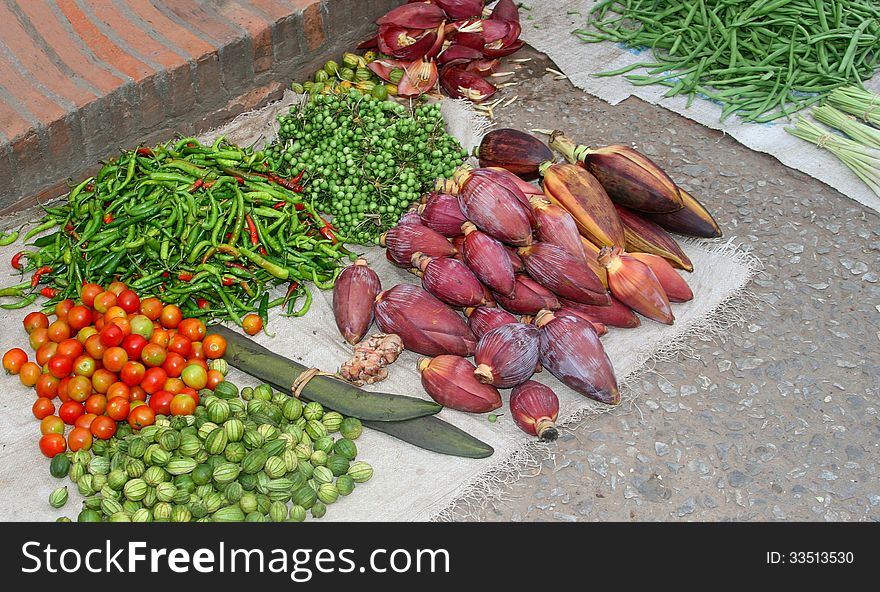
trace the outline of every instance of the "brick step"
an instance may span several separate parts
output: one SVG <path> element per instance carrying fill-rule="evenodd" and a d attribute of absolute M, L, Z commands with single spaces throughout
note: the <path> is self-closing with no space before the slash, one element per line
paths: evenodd
<path fill-rule="evenodd" d="M 325 60 L 338 56 L 371 33 L 376 18 L 403 0 L 37 0 L 0 1 L 0 180 L 0 216 L 62 194 L 68 182 L 96 170 L 98 161 L 117 154 L 121 148 L 153 144 L 175 136 L 197 134 L 227 122 L 237 115 L 279 98 L 290 80 L 308 75 Z"/>

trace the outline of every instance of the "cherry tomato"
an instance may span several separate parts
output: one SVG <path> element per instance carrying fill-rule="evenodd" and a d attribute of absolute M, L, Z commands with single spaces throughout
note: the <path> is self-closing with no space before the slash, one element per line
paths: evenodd
<path fill-rule="evenodd" d="M 48 328 L 47 333 L 50 340 L 57 343 L 69 338 L 71 335 L 71 331 L 70 327 L 65 320 L 60 320 L 60 319 L 51 323 Z"/>
<path fill-rule="evenodd" d="M 73 360 L 73 373 L 76 375 L 91 378 L 97 368 L 95 359 L 86 354 L 82 354 Z"/>
<path fill-rule="evenodd" d="M 78 418 L 85 413 L 82 403 L 71 400 L 64 403 L 60 406 L 58 414 L 66 425 L 73 425 Z"/>
<path fill-rule="evenodd" d="M 117 295 L 117 305 L 121 307 L 127 314 L 134 314 L 139 312 L 141 303 L 139 298 L 135 292 L 129 289 L 125 289 Z"/>
<path fill-rule="evenodd" d="M 58 454 L 66 451 L 67 447 L 66 441 L 63 435 L 56 433 L 51 433 L 42 436 L 39 443 L 40 450 L 47 458 L 52 458 Z"/>
<path fill-rule="evenodd" d="M 208 368 L 207 362 L 203 359 L 191 356 L 187 360 L 187 365 L 196 365 L 202 368 L 207 372 Z"/>
<path fill-rule="evenodd" d="M 167 379 L 167 374 L 159 367 L 154 367 L 147 370 L 140 385 L 145 392 L 152 395 L 161 389 Z"/>
<path fill-rule="evenodd" d="M 38 350 L 40 346 L 50 341 L 48 331 L 48 329 L 44 327 L 37 327 L 30 332 L 29 341 L 30 346 L 34 351 Z"/>
<path fill-rule="evenodd" d="M 87 412 L 79 417 L 76 421 L 74 425 L 76 427 L 89 429 L 92 423 L 97 416 L 96 414 L 90 413 Z"/>
<path fill-rule="evenodd" d="M 73 359 L 68 356 L 56 353 L 48 361 L 48 368 L 51 375 L 59 379 L 69 376 L 73 370 Z"/>
<path fill-rule="evenodd" d="M 110 385 L 117 381 L 117 375 L 114 373 L 103 368 L 97 370 L 92 377 L 92 384 L 95 391 L 102 394 L 106 394 L 109 389 Z"/>
<path fill-rule="evenodd" d="M 261 331 L 263 327 L 263 321 L 257 314 L 251 313 L 242 318 L 242 326 L 245 332 L 249 335 L 255 335 Z"/>
<path fill-rule="evenodd" d="M 69 299 L 65 299 L 58 302 L 54 309 L 54 313 L 57 319 L 66 321 L 70 310 L 74 307 L 75 304 L 73 300 Z"/>
<path fill-rule="evenodd" d="M 159 319 L 162 313 L 163 307 L 161 301 L 155 297 L 150 297 L 141 301 L 140 306 L 140 312 L 152 321 Z"/>
<path fill-rule="evenodd" d="M 100 416 L 104 414 L 106 410 L 107 398 L 104 394 L 95 393 L 89 396 L 84 402 L 85 411 Z"/>
<path fill-rule="evenodd" d="M 70 338 L 60 342 L 57 346 L 56 353 L 62 355 L 67 356 L 73 360 L 82 354 L 84 350 L 84 345 L 77 340 L 78 339 Z"/>
<path fill-rule="evenodd" d="M 36 329 L 40 328 L 47 329 L 50 323 L 48 317 L 44 313 L 35 311 L 26 315 L 23 321 L 24 328 L 29 335 Z"/>
<path fill-rule="evenodd" d="M 92 323 L 93 317 L 92 310 L 86 306 L 80 305 L 75 305 L 67 312 L 67 321 L 72 330 L 79 331 Z"/>
<path fill-rule="evenodd" d="M 147 394 L 140 385 L 136 385 L 130 387 L 130 398 L 133 405 L 135 401 L 145 402 L 147 397 Z"/>
<path fill-rule="evenodd" d="M 207 360 L 205 353 L 202 342 L 192 342 L 192 347 L 191 352 L 189 357 L 194 358 L 200 360 Z"/>
<path fill-rule="evenodd" d="M 55 411 L 55 406 L 51 399 L 44 397 L 37 398 L 32 407 L 33 414 L 37 419 L 42 420 L 53 415 Z"/>
<path fill-rule="evenodd" d="M 124 338 L 121 346 L 127 354 L 129 359 L 136 360 L 140 358 L 142 351 L 148 342 L 143 336 L 132 333 Z"/>
<path fill-rule="evenodd" d="M 154 329 L 152 321 L 144 315 L 140 314 L 131 317 L 129 320 L 132 334 L 139 335 L 148 340 L 152 337 Z"/>
<path fill-rule="evenodd" d="M 69 449 L 74 452 L 80 450 L 89 450 L 91 447 L 93 442 L 93 438 L 91 433 L 87 427 L 75 427 L 67 437 Z"/>
<path fill-rule="evenodd" d="M 202 367 L 196 364 L 190 364 L 182 372 L 181 377 L 186 386 L 199 390 L 206 387 L 208 378 L 206 370 Z"/>
<path fill-rule="evenodd" d="M 167 348 L 169 352 L 174 352 L 184 357 L 188 357 L 192 350 L 192 342 L 186 337 L 178 333 L 171 338 Z"/>
<path fill-rule="evenodd" d="M 33 387 L 37 382 L 42 372 L 40 366 L 33 362 L 25 362 L 22 366 L 19 372 L 19 377 L 22 384 L 27 387 Z"/>
<path fill-rule="evenodd" d="M 173 394 L 177 394 L 181 392 L 187 385 L 183 381 L 178 378 L 168 378 L 163 385 L 162 390 L 170 392 Z"/>
<path fill-rule="evenodd" d="M 134 386 L 139 384 L 143 378 L 146 371 L 144 365 L 137 361 L 129 360 L 123 367 L 120 373 L 120 380 L 128 386 Z"/>
<path fill-rule="evenodd" d="M 107 288 L 107 292 L 108 291 L 114 294 L 118 297 L 124 291 L 129 290 L 126 284 L 122 282 L 117 280 L 118 281 L 111 282 Z"/>
<path fill-rule="evenodd" d="M 59 382 L 57 395 L 61 402 L 65 402 L 70 399 L 68 393 L 68 386 L 71 380 L 71 377 L 65 377 Z"/>
<path fill-rule="evenodd" d="M 96 334 L 87 338 L 85 342 L 85 350 L 93 359 L 98 360 L 102 359 L 104 353 L 108 347 L 102 343 L 100 334 Z"/>
<path fill-rule="evenodd" d="M 109 323 L 114 322 L 120 320 L 127 320 L 127 314 L 120 306 L 114 306 L 110 308 L 104 314 L 104 319 L 105 323 Z M 126 322 L 126 327 L 128 327 L 130 334 L 130 329 Z"/>
<path fill-rule="evenodd" d="M 117 421 L 124 421 L 128 416 L 130 408 L 130 402 L 126 399 L 121 397 L 117 397 L 108 400 L 106 414 L 111 418 Z"/>
<path fill-rule="evenodd" d="M 180 309 L 177 305 L 169 304 L 163 307 L 159 320 L 163 327 L 167 329 L 174 329 L 178 326 L 182 319 L 182 314 Z"/>
<path fill-rule="evenodd" d="M 85 283 L 82 288 L 80 295 L 83 304 L 88 307 L 93 307 L 96 296 L 105 290 L 99 285 L 92 283 Z"/>
<path fill-rule="evenodd" d="M 116 433 L 117 427 L 117 423 L 111 418 L 105 415 L 100 415 L 91 423 L 90 430 L 93 436 L 101 440 L 106 440 L 112 437 Z"/>
<path fill-rule="evenodd" d="M 171 336 L 167 330 L 160 328 L 153 330 L 152 335 L 149 340 L 149 342 L 159 345 L 164 348 L 169 344 Z"/>
<path fill-rule="evenodd" d="M 77 402 L 82 402 L 88 399 L 92 392 L 92 383 L 87 376 L 76 376 L 71 378 L 67 385 L 66 391 L 68 399 Z"/>
<path fill-rule="evenodd" d="M 53 398 L 57 396 L 60 379 L 59 379 L 48 373 L 44 373 L 39 376 L 35 385 L 36 394 L 40 397 Z"/>
<path fill-rule="evenodd" d="M 117 299 L 116 295 L 111 292 L 105 291 L 94 297 L 93 307 L 97 312 L 103 314 L 107 312 L 107 310 L 116 305 Z"/>
<path fill-rule="evenodd" d="M 20 348 L 12 348 L 5 353 L 2 360 L 3 366 L 7 373 L 13 375 L 18 374 L 24 364 L 29 360 L 26 352 Z"/>
<path fill-rule="evenodd" d="M 205 388 L 207 388 L 213 391 L 217 385 L 225 380 L 224 375 L 220 371 L 211 369 L 207 373 L 207 380 Z"/>
<path fill-rule="evenodd" d="M 123 330 L 117 325 L 110 323 L 111 324 L 106 324 L 99 334 L 101 343 L 108 348 L 117 346 L 121 344 L 124 338 Z"/>
<path fill-rule="evenodd" d="M 65 430 L 65 425 L 62 419 L 56 415 L 50 415 L 42 418 L 40 425 L 41 434 L 45 435 L 48 434 L 63 434 Z"/>
<path fill-rule="evenodd" d="M 148 406 L 158 415 L 170 415 L 170 404 L 175 395 L 169 392 L 163 390 L 159 390 L 151 395 L 148 401 Z"/>
<path fill-rule="evenodd" d="M 191 341 L 201 341 L 205 338 L 206 332 L 205 324 L 199 318 L 186 318 L 188 319 L 183 319 L 177 327 L 178 333 L 184 336 Z"/>
<path fill-rule="evenodd" d="M 104 317 L 103 318 L 103 314 L 94 320 L 94 324 L 93 325 L 97 332 L 100 333 L 103 329 L 106 324 Z"/>
<path fill-rule="evenodd" d="M 92 326 L 86 326 L 79 330 L 77 334 L 77 340 L 84 345 L 88 338 L 94 335 L 98 334 L 98 330 Z"/>
<path fill-rule="evenodd" d="M 194 388 L 187 387 L 181 390 L 179 394 L 185 394 L 191 396 L 198 406 L 200 402 L 200 398 L 197 391 Z"/>
<path fill-rule="evenodd" d="M 110 347 L 105 352 L 102 359 L 105 369 L 114 372 L 119 372 L 128 360 L 128 355 L 122 347 Z"/>
<path fill-rule="evenodd" d="M 166 372 L 169 377 L 178 378 L 187 364 L 186 359 L 178 353 L 170 352 L 162 365 L 162 367 Z"/>
<path fill-rule="evenodd" d="M 219 335 L 212 334 L 207 336 L 203 339 L 202 344 L 205 355 L 208 359 L 215 359 L 220 358 L 225 354 L 227 346 L 225 338 Z"/>
<path fill-rule="evenodd" d="M 194 399 L 190 396 L 186 394 L 178 394 L 173 397 L 169 407 L 171 415 L 177 416 L 182 415 L 191 415 L 194 413 L 196 406 Z"/>
<path fill-rule="evenodd" d="M 150 343 L 143 348 L 141 354 L 141 359 L 146 366 L 155 367 L 160 366 L 167 360 L 167 352 L 160 344 Z"/>
<path fill-rule="evenodd" d="M 53 342 L 47 342 L 40 346 L 35 353 L 35 361 L 41 366 L 46 365 L 51 357 L 57 353 L 58 344 Z"/>
<path fill-rule="evenodd" d="M 106 394 L 108 401 L 114 399 L 112 398 L 121 397 L 127 400 L 130 400 L 130 387 L 122 382 L 116 382 L 111 385 Z"/>
<path fill-rule="evenodd" d="M 154 424 L 156 414 L 154 410 L 147 405 L 141 405 L 130 411 L 128 422 L 132 429 L 137 430 Z"/>

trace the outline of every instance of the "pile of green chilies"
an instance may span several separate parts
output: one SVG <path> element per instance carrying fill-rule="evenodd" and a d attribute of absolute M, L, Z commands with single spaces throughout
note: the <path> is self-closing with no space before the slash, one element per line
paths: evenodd
<path fill-rule="evenodd" d="M 593 29 L 574 31 L 575 35 L 588 42 L 611 40 L 636 48 L 651 48 L 654 61 L 637 63 L 627 67 L 597 74 L 603 76 L 617 75 L 646 67 L 648 74 L 625 76 L 635 85 L 661 84 L 670 88 L 664 96 L 688 95 L 688 107 L 696 96 L 703 96 L 723 104 L 721 121 L 735 113 L 745 121 L 765 123 L 787 116 L 822 99 L 827 93 L 841 86 L 861 83 L 875 72 L 880 54 L 880 4 L 871 0 L 603 0 L 592 9 L 589 24 Z"/>
<path fill-rule="evenodd" d="M 178 304 L 185 315 L 232 320 L 240 325 L 242 314 L 258 311 L 265 318 L 268 309 L 286 303 L 288 314 L 303 315 L 310 305 L 310 291 L 303 285 L 309 281 L 323 289 L 331 287 L 348 252 L 334 236 L 333 229 L 300 194 L 299 178 L 281 179 L 267 169 L 263 153 L 237 147 L 220 138 L 211 146 L 203 145 L 191 137 L 149 148 L 138 148 L 106 163 L 97 175 L 84 180 L 72 189 L 65 204 L 45 208 L 45 217 L 25 235 L 25 240 L 54 229 L 31 244 L 39 249 L 17 255 L 12 266 L 30 274 L 30 281 L 14 286 L 8 294 L 24 298 L 13 307 L 25 306 L 36 299 L 36 290 L 50 298 L 47 307 L 65 298 L 75 298 L 84 280 L 102 284 L 116 278 L 141 294 L 160 297 L 164 302 Z M 286 283 L 289 287 L 286 295 L 269 301 L 268 289 Z M 299 295 L 305 295 L 305 303 L 296 312 L 293 307 Z"/>

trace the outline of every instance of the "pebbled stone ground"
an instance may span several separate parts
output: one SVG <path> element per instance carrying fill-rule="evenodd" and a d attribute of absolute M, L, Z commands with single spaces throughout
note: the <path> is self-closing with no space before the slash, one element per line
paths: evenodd
<path fill-rule="evenodd" d="M 527 48 L 515 57 L 533 57 L 531 62 L 503 66 L 518 73 L 501 80 L 519 82 L 498 95 L 518 99 L 495 113 L 497 127 L 564 129 L 585 144 L 633 143 L 709 207 L 728 237 L 754 253 L 765 267 L 749 288 L 760 299 L 743 325 L 712 341 L 691 340 L 692 356 L 656 364 L 635 388 L 636 400 L 563 434 L 539 471 L 504 488 L 502 497 L 477 513 L 479 519 L 489 521 L 742 521 L 880 521 L 880 422 L 878 418 L 880 372 L 880 216 L 817 181 L 723 135 L 663 109 L 632 98 L 614 107 L 588 95 L 544 69 L 555 66 L 542 55 Z"/>

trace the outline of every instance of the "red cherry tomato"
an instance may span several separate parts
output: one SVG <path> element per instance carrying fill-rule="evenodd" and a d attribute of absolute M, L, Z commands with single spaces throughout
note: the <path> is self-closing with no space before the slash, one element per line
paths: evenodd
<path fill-rule="evenodd" d="M 47 458 L 52 458 L 58 454 L 66 451 L 67 447 L 66 441 L 63 435 L 56 433 L 51 433 L 42 436 L 39 443 L 40 450 Z"/>
<path fill-rule="evenodd" d="M 84 402 L 85 411 L 100 416 L 104 414 L 106 410 L 107 398 L 104 394 L 95 393 L 89 396 Z"/>
<path fill-rule="evenodd" d="M 170 415 L 170 404 L 175 395 L 169 392 L 161 390 L 152 394 L 149 399 L 148 402 L 149 407 L 158 415 Z"/>
<path fill-rule="evenodd" d="M 162 367 L 166 372 L 169 377 L 178 378 L 181 374 L 181 373 L 187 364 L 186 359 L 178 353 L 170 352 L 162 365 Z"/>
<path fill-rule="evenodd" d="M 104 353 L 109 346 L 107 346 L 102 343 L 100 334 L 96 334 L 87 338 L 85 342 L 85 350 L 91 357 L 97 360 L 102 359 Z"/>
<path fill-rule="evenodd" d="M 104 291 L 101 286 L 93 283 L 85 283 L 82 288 L 80 295 L 83 304 L 88 307 L 93 307 L 96 296 Z"/>
<path fill-rule="evenodd" d="M 63 435 L 65 430 L 65 425 L 62 419 L 56 415 L 50 415 L 42 419 L 40 423 L 41 435 L 54 434 L 58 434 Z"/>
<path fill-rule="evenodd" d="M 167 329 L 174 329 L 178 326 L 182 319 L 182 314 L 180 309 L 177 305 L 169 304 L 163 307 L 159 320 L 162 326 Z"/>
<path fill-rule="evenodd" d="M 140 358 L 142 351 L 147 344 L 148 346 L 148 341 L 143 336 L 132 333 L 124 338 L 121 346 L 127 354 L 129 359 L 136 360 Z"/>
<path fill-rule="evenodd" d="M 55 407 L 53 403 L 49 398 L 44 397 L 40 397 L 33 403 L 32 410 L 33 414 L 36 418 L 41 420 L 54 415 Z"/>
<path fill-rule="evenodd" d="M 60 342 L 57 346 L 56 353 L 62 355 L 68 356 L 73 360 L 82 354 L 84 350 L 84 345 L 74 338 L 70 338 Z"/>
<path fill-rule="evenodd" d="M 93 317 L 92 310 L 84 305 L 76 305 L 69 310 L 67 316 L 67 321 L 72 330 L 79 331 L 92 323 Z"/>
<path fill-rule="evenodd" d="M 147 405 L 141 405 L 130 411 L 128 422 L 132 429 L 137 430 L 154 424 L 156 414 L 154 410 Z"/>
<path fill-rule="evenodd" d="M 102 314 L 106 313 L 110 308 L 116 305 L 117 299 L 116 295 L 111 292 L 105 291 L 96 296 L 92 306 L 98 312 Z"/>
<path fill-rule="evenodd" d="M 112 281 L 107 287 L 107 291 L 108 291 L 118 296 L 123 292 L 127 290 L 128 288 L 126 284 L 120 281 Z"/>
<path fill-rule="evenodd" d="M 88 450 L 91 448 L 93 441 L 93 436 L 87 427 L 75 427 L 68 436 L 68 445 L 71 451 Z"/>
<path fill-rule="evenodd" d="M 127 399 L 121 397 L 117 397 L 108 400 L 106 414 L 111 418 L 117 421 L 122 421 L 127 419 L 131 405 Z"/>
<path fill-rule="evenodd" d="M 183 319 L 177 327 L 178 333 L 182 335 L 191 341 L 201 341 L 205 338 L 206 332 L 205 324 L 199 318 L 186 318 L 188 319 Z"/>
<path fill-rule="evenodd" d="M 35 360 L 38 365 L 42 366 L 47 364 L 50 358 L 57 353 L 58 344 L 53 342 L 47 342 L 40 346 L 35 353 Z"/>
<path fill-rule="evenodd" d="M 41 367 L 34 362 L 25 362 L 22 366 L 19 372 L 19 378 L 22 384 L 27 387 L 34 387 L 42 373 Z"/>
<path fill-rule="evenodd" d="M 50 323 L 48 317 L 44 313 L 35 311 L 26 315 L 23 321 L 24 328 L 29 335 L 36 329 L 40 328 L 47 329 Z"/>
<path fill-rule="evenodd" d="M 192 342 L 186 337 L 178 333 L 172 337 L 167 348 L 169 352 L 174 352 L 184 357 L 188 357 L 192 350 Z"/>
<path fill-rule="evenodd" d="M 213 391 L 217 385 L 225 380 L 224 375 L 220 371 L 211 369 L 207 373 L 207 377 L 206 388 Z"/>
<path fill-rule="evenodd" d="M 130 396 L 132 404 L 133 406 L 135 401 L 145 402 L 148 394 L 144 391 L 142 387 L 138 385 L 131 387 L 130 392 Z"/>
<path fill-rule="evenodd" d="M 110 400 L 117 397 L 121 397 L 125 399 L 130 401 L 130 387 L 124 383 L 120 381 L 112 384 L 109 388 L 106 394 L 107 399 Z"/>
<path fill-rule="evenodd" d="M 13 375 L 18 374 L 22 367 L 28 360 L 27 352 L 20 348 L 12 348 L 5 353 L 3 357 L 3 366 L 7 373 Z"/>
<path fill-rule="evenodd" d="M 189 357 L 194 358 L 200 360 L 205 360 L 207 357 L 202 342 L 192 342 L 192 347 L 191 352 Z"/>
<path fill-rule="evenodd" d="M 110 347 L 105 352 L 102 359 L 105 369 L 111 372 L 119 372 L 129 360 L 128 355 L 123 347 Z"/>
<path fill-rule="evenodd" d="M 80 427 L 88 429 L 91 425 L 97 415 L 92 413 L 86 413 L 78 418 L 75 423 L 75 427 Z"/>
<path fill-rule="evenodd" d="M 32 350 L 36 351 L 44 344 L 50 342 L 48 331 L 48 329 L 44 327 L 37 327 L 31 331 L 28 338 L 29 344 Z"/>
<path fill-rule="evenodd" d="M 146 369 L 140 362 L 129 360 L 123 367 L 120 373 L 120 380 L 127 385 L 131 387 L 132 386 L 139 385 L 145 375 Z"/>
<path fill-rule="evenodd" d="M 41 374 L 38 379 L 35 388 L 36 392 L 39 397 L 53 398 L 57 396 L 60 382 L 60 379 L 57 378 L 50 374 Z"/>
<path fill-rule="evenodd" d="M 192 397 L 198 406 L 200 402 L 200 398 L 196 390 L 189 387 L 182 389 L 179 394 L 186 394 Z"/>
<path fill-rule="evenodd" d="M 70 310 L 74 307 L 75 304 L 73 300 L 69 299 L 64 299 L 56 304 L 54 309 L 54 313 L 57 319 L 66 321 Z"/>
<path fill-rule="evenodd" d="M 154 321 L 160 318 L 163 308 L 161 301 L 155 297 L 150 297 L 141 301 L 140 308 L 141 313 L 152 321 Z"/>
<path fill-rule="evenodd" d="M 245 332 L 249 335 L 257 335 L 263 327 L 263 321 L 257 314 L 251 313 L 242 318 L 242 326 Z"/>
<path fill-rule="evenodd" d="M 112 437 L 116 433 L 117 427 L 117 423 L 111 417 L 104 415 L 102 415 L 95 418 L 90 427 L 90 431 L 93 436 L 101 440 L 106 440 Z"/>
<path fill-rule="evenodd" d="M 68 425 L 73 425 L 78 418 L 85 413 L 82 403 L 71 400 L 62 404 L 58 413 L 59 417 Z"/>
<path fill-rule="evenodd" d="M 104 327 L 99 334 L 101 343 L 108 348 L 117 346 L 121 344 L 124 338 L 123 330 L 118 326 L 112 323 L 108 323 Z"/>
<path fill-rule="evenodd" d="M 140 299 L 135 292 L 129 289 L 125 289 L 117 295 L 117 305 L 121 307 L 127 314 L 133 314 L 139 312 L 141 303 Z"/>
<path fill-rule="evenodd" d="M 57 343 L 69 338 L 71 335 L 71 329 L 65 320 L 60 319 L 51 323 L 47 329 L 47 333 L 50 340 Z"/>
<path fill-rule="evenodd" d="M 147 370 L 140 385 L 145 392 L 152 395 L 161 389 L 167 379 L 167 375 L 163 369 L 159 367 L 154 367 Z"/>
<path fill-rule="evenodd" d="M 73 370 L 73 359 L 68 356 L 55 353 L 49 360 L 48 365 L 49 371 L 51 375 L 59 379 L 69 376 Z"/>

